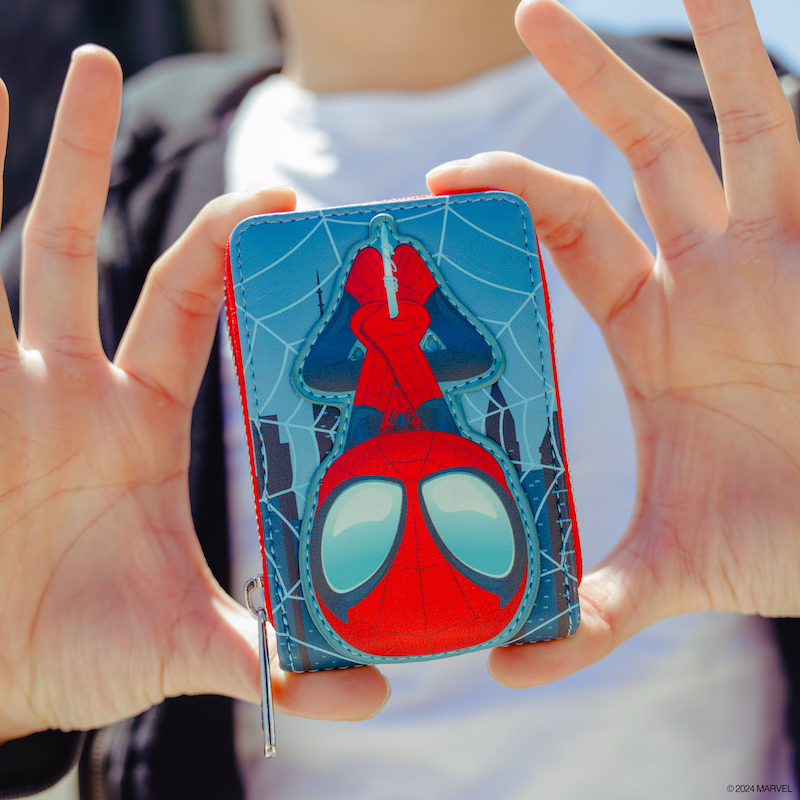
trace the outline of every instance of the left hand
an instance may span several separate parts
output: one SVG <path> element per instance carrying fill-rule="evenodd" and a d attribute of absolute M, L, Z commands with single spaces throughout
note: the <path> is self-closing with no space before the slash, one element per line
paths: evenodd
<path fill-rule="evenodd" d="M 640 200 L 659 245 L 655 258 L 591 184 L 500 152 L 437 168 L 428 177 L 435 195 L 487 187 L 517 192 L 528 202 L 540 237 L 567 283 L 602 329 L 627 396 L 637 441 L 638 481 L 635 511 L 621 542 L 580 585 L 582 623 L 572 639 L 494 650 L 489 667 L 500 683 L 518 687 L 545 683 L 594 663 L 638 630 L 662 617 L 709 609 L 775 616 L 800 615 L 800 153 L 794 119 L 761 42 L 748 0 L 684 0 L 720 126 L 724 189 L 688 116 L 634 73 L 555 0 L 524 0 L 517 13 L 518 30 L 528 47 L 586 115 L 613 141 L 630 162 Z"/>
<path fill-rule="evenodd" d="M 106 198 L 121 91 L 121 69 L 111 53 L 98 47 L 84 47 L 74 53 L 58 110 L 45 165 L 23 236 L 21 316 L 18 339 L 0 281 L 0 704 L 0 742 L 52 728 L 67 730 L 96 728 L 139 713 L 168 697 L 184 694 L 222 694 L 258 702 L 260 689 L 256 626 L 245 610 L 222 590 L 208 568 L 194 530 L 188 487 L 191 414 L 218 325 L 222 294 L 225 247 L 233 227 L 248 215 L 294 209 L 294 193 L 278 187 L 213 200 L 152 269 L 112 364 L 103 353 L 98 324 L 96 243 Z M 388 698 L 388 684 L 374 667 L 299 675 L 282 671 L 276 664 L 272 674 L 276 709 L 288 714 L 337 719 L 363 718 L 376 713 Z M 5 145 L 8 109 L 6 92 L 0 81 L 0 165 Z"/>

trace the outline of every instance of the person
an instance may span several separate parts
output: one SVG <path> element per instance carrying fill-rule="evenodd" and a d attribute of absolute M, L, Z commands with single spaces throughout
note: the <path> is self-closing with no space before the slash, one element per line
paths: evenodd
<path fill-rule="evenodd" d="M 793 116 L 761 45 L 747 0 L 686 0 L 719 123 L 725 190 L 687 116 L 628 69 L 554 0 L 525 0 L 517 13 L 519 33 L 538 61 L 528 61 L 494 1 L 386 4 L 376 27 L 362 0 L 289 0 L 283 7 L 289 46 L 283 75 L 259 84 L 236 112 L 226 156 L 228 188 L 250 190 L 213 201 L 151 269 L 123 337 L 125 305 L 138 294 L 139 275 L 122 263 L 147 245 L 146 231 L 104 226 L 100 249 L 117 248 L 112 267 L 100 273 L 104 313 L 98 316 L 95 249 L 106 199 L 120 88 L 118 67 L 105 50 L 78 50 L 67 77 L 48 158 L 25 229 L 18 341 L 6 307 L 0 324 L 3 460 L 1 472 L 0 741 L 48 729 L 85 730 L 146 713 L 104 739 L 109 760 L 125 735 L 131 797 L 196 794 L 184 781 L 156 790 L 154 770 L 141 777 L 149 725 L 162 728 L 216 764 L 227 751 L 203 747 L 208 733 L 170 727 L 169 702 L 160 717 L 145 711 L 165 698 L 209 692 L 256 701 L 258 684 L 253 623 L 211 576 L 194 533 L 205 521 L 190 510 L 189 457 L 209 445 L 190 413 L 199 389 L 220 376 L 205 369 L 218 327 L 223 245 L 237 220 L 254 213 L 367 199 L 370 193 L 409 195 L 420 165 L 410 157 L 425 141 L 431 165 L 489 141 L 595 178 L 645 239 L 649 238 L 620 159 L 568 107 L 543 69 L 626 157 L 656 246 L 656 257 L 592 184 L 508 153 L 494 152 L 446 164 L 427 175 L 434 194 L 490 187 L 518 192 L 530 205 L 541 241 L 608 344 L 630 410 L 638 463 L 631 521 L 619 542 L 582 581 L 580 630 L 571 639 L 494 651 L 489 670 L 504 686 L 527 687 L 567 679 L 521 700 L 476 678 L 474 657 L 387 671 L 408 700 L 364 726 L 328 728 L 285 720 L 290 757 L 262 769 L 240 752 L 248 794 L 296 795 L 311 781 L 350 796 L 380 796 L 388 775 L 403 781 L 382 796 L 446 796 L 448 791 L 565 797 L 594 783 L 596 796 L 667 792 L 704 797 L 728 783 L 785 778 L 789 757 L 780 715 L 785 697 L 773 641 L 758 618 L 691 612 L 710 611 L 779 617 L 800 614 L 796 482 L 798 454 L 794 259 L 799 155 Z M 608 364 L 599 353 L 599 342 L 556 283 L 553 292 L 565 397 L 565 423 L 580 513 L 583 479 L 589 523 L 620 533 L 634 469 Z M 387 682 L 373 667 L 325 674 L 275 675 L 276 706 L 288 715 L 351 720 L 375 714 L 388 699 Z M 115 167 L 111 196 L 118 210 L 132 199 L 133 175 L 154 179 L 132 148 Z M 467 104 L 476 97 L 498 100 L 487 122 L 503 134 L 489 137 Z M 166 245 L 192 209 L 174 203 L 157 237 Z M 129 138 L 169 151 L 154 125 L 140 124 Z M 246 712 L 237 716 L 236 744 L 248 741 Z M 254 188 L 288 176 L 298 190 Z M 237 787 L 212 782 L 213 796 L 239 796 Z M 369 97 L 377 88 L 416 94 Z M 152 204 L 147 220 L 165 216 L 164 205 Z M 633 707 L 644 700 L 654 705 L 637 719 Z M 526 117 L 519 98 L 541 103 Z M 613 473 L 613 482 L 592 484 L 598 473 Z M 369 160 L 374 143 L 393 146 Z M 161 752 L 163 778 L 173 765 Z M 305 738 L 302 756 L 290 743 Z"/>

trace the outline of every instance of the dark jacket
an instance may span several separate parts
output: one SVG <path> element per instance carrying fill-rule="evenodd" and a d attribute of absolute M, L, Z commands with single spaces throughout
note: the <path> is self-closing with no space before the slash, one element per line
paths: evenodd
<path fill-rule="evenodd" d="M 115 352 L 151 264 L 180 234 L 206 202 L 224 191 L 224 157 L 229 121 L 248 90 L 276 69 L 267 58 L 207 55 L 171 59 L 145 71 L 127 84 L 108 204 L 100 239 L 100 325 L 107 354 Z M 21 796 L 42 790 L 62 777 L 80 757 L 81 798 L 117 800 L 173 800 L 181 796 L 201 800 L 240 800 L 244 796 L 233 749 L 232 702 L 224 697 L 174 697 L 132 719 L 90 734 L 45 732 L 0 747 L 0 798 Z M 219 377 L 219 350 L 215 344 L 194 411 L 191 436 L 190 494 L 197 534 L 211 568 L 224 588 L 230 590 L 226 500 Z M 719 170 L 719 152 L 715 118 L 692 42 L 687 37 L 646 37 L 631 39 L 605 37 L 611 46 L 642 75 L 689 112 Z M 795 740 L 800 734 L 800 620 L 779 620 L 776 627 L 793 689 L 787 720 Z M 20 219 L 0 238 L 0 266 L 16 319 L 18 311 Z"/>

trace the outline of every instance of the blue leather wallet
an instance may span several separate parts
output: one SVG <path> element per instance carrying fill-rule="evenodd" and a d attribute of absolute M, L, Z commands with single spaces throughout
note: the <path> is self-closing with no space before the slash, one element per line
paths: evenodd
<path fill-rule="evenodd" d="M 483 192 L 259 216 L 243 221 L 231 235 L 226 285 L 229 328 L 240 382 L 266 576 L 265 610 L 276 630 L 281 667 L 296 672 L 438 658 L 487 647 L 571 636 L 579 622 L 580 555 L 561 427 L 547 292 L 529 209 L 520 198 L 504 192 Z"/>

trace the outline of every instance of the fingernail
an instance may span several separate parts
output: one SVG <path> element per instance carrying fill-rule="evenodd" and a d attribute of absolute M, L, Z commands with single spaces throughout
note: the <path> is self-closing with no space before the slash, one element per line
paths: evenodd
<path fill-rule="evenodd" d="M 507 688 L 514 688 L 507 685 L 503 680 L 499 679 L 493 669 L 492 664 L 491 655 L 487 662 L 487 670 L 492 679 L 493 679 L 499 684 Z"/>
<path fill-rule="evenodd" d="M 388 680 L 381 672 L 381 676 L 384 681 L 386 686 L 386 690 L 384 698 L 380 706 L 369 718 L 376 716 L 380 713 L 386 705 L 391 697 L 391 686 Z"/>
<path fill-rule="evenodd" d="M 383 702 L 380 707 L 379 711 L 383 709 L 386 705 L 390 699 L 392 694 L 391 686 L 388 680 L 384 678 L 386 682 L 386 691 Z"/>
<path fill-rule="evenodd" d="M 434 168 L 427 173 L 425 177 L 429 177 L 435 174 L 457 168 L 466 166 L 470 163 L 471 159 L 457 159 L 455 160 L 449 161 Z"/>
<path fill-rule="evenodd" d="M 70 61 L 74 60 L 79 54 L 84 53 L 92 53 L 97 52 L 101 49 L 98 46 L 90 43 L 88 43 L 79 46 L 72 51 Z"/>

